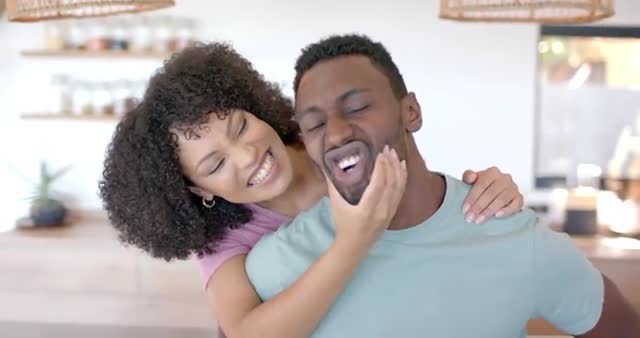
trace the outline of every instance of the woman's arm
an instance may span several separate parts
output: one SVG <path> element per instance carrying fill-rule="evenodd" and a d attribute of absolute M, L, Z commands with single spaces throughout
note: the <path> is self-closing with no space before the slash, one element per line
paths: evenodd
<path fill-rule="evenodd" d="M 334 243 L 293 285 L 265 303 L 262 303 L 248 279 L 244 266 L 246 255 L 237 256 L 224 263 L 212 277 L 207 288 L 207 296 L 216 313 L 219 326 L 228 338 L 276 337 L 280 338 L 293 337 L 305 338 L 309 336 L 317 324 L 321 320 L 352 277 L 366 251 Z"/>
<path fill-rule="evenodd" d="M 370 248 L 388 226 L 404 193 L 406 181 L 406 169 L 394 152 L 387 149 L 377 158 L 371 181 L 358 205 L 353 207 L 344 200 L 328 180 L 331 208 L 336 224 L 336 238 L 332 244 L 293 285 L 266 302 L 261 302 L 247 276 L 244 267 L 246 255 L 237 256 L 224 263 L 214 274 L 207 285 L 207 296 L 215 310 L 221 328 L 228 338 L 305 338 L 309 336 L 346 286 Z"/>

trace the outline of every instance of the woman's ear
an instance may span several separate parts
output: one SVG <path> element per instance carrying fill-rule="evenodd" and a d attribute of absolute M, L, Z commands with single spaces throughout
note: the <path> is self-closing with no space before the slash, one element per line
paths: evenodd
<path fill-rule="evenodd" d="M 188 188 L 190 191 L 192 193 L 207 200 L 211 200 L 214 198 L 214 194 L 208 192 L 198 187 L 194 186 L 189 186 Z"/>
<path fill-rule="evenodd" d="M 405 127 L 407 131 L 412 132 L 416 132 L 420 130 L 422 126 L 422 114 L 420 105 L 416 97 L 414 92 L 410 92 L 403 98 L 402 103 L 402 108 L 403 122 Z"/>

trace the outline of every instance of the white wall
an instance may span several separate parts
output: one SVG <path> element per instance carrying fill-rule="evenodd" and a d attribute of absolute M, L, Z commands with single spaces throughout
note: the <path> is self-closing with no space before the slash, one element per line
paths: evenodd
<path fill-rule="evenodd" d="M 437 1 L 398 0 L 375 3 L 363 0 L 317 2 L 277 0 L 273 1 L 243 0 L 222 2 L 183 0 L 164 14 L 193 17 L 202 21 L 199 37 L 204 40 L 229 40 L 271 80 L 292 82 L 293 64 L 301 47 L 331 33 L 363 32 L 381 41 L 388 47 L 404 75 L 409 88 L 417 93 L 425 113 L 425 127 L 416 136 L 430 168 L 458 175 L 466 168 L 483 168 L 494 164 L 512 173 L 525 192 L 532 186 L 534 117 L 535 51 L 538 26 L 527 24 L 475 24 L 440 21 L 437 17 Z M 72 163 L 75 167 L 58 187 L 71 197 L 75 207 L 92 208 L 100 205 L 96 192 L 96 182 L 100 174 L 102 157 L 114 124 L 75 122 L 28 122 L 19 120 L 18 112 L 39 107 L 37 87 L 45 83 L 55 67 L 89 73 L 96 78 L 121 73 L 145 76 L 158 65 L 149 61 L 136 63 L 87 61 L 70 62 L 28 60 L 19 57 L 19 51 L 28 47 L 37 47 L 41 42 L 42 24 L 8 24 L 5 17 L 0 22 L 0 77 L 2 84 L 0 91 L 1 161 L 0 173 L 1 205 L 17 214 L 25 211 L 25 203 L 16 201 L 26 188 L 18 177 L 7 170 L 8 165 L 33 174 L 39 159 L 48 159 L 55 167 Z M 619 0 L 625 9 L 620 21 L 640 23 L 640 6 L 633 0 Z"/>

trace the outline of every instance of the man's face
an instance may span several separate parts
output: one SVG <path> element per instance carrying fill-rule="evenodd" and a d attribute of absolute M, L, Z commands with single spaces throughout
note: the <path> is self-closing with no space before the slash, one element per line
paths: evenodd
<path fill-rule="evenodd" d="M 403 111 L 405 104 L 394 95 L 388 78 L 364 56 L 345 56 L 318 63 L 302 76 L 296 95 L 296 115 L 308 153 L 314 162 L 320 166 L 344 198 L 351 204 L 358 204 L 369 182 L 373 169 L 376 155 L 388 144 L 397 151 L 401 160 L 406 158 L 406 129 L 403 124 Z"/>

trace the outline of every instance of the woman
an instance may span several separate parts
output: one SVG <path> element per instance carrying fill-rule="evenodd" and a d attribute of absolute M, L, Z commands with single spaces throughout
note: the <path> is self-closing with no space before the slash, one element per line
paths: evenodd
<path fill-rule="evenodd" d="M 346 230 L 336 234 L 335 245 L 322 255 L 294 285 L 270 301 L 261 303 L 244 271 L 245 255 L 261 237 L 310 207 L 327 194 L 326 182 L 307 156 L 299 137 L 297 125 L 292 121 L 292 104 L 275 85 L 264 80 L 249 62 L 226 44 L 196 45 L 172 57 L 151 79 L 142 103 L 119 123 L 108 151 L 100 191 L 111 221 L 124 242 L 142 248 L 153 256 L 169 260 L 197 255 L 208 295 L 222 329 L 230 337 L 307 337 L 344 287 L 375 239 L 386 227 L 402 194 L 390 199 L 388 208 L 374 208 L 371 202 L 348 207 L 336 193 L 330 193 L 337 228 Z M 465 207 L 470 221 L 492 217 L 497 212 L 506 216 L 522 208 L 522 199 L 509 175 L 502 175 L 496 169 L 481 173 L 471 173 L 466 181 L 475 182 Z M 371 186 L 386 175 L 398 187 L 404 182 L 402 165 L 392 151 L 386 151 L 378 156 Z M 368 231 L 372 236 L 360 236 L 360 231 Z"/>

